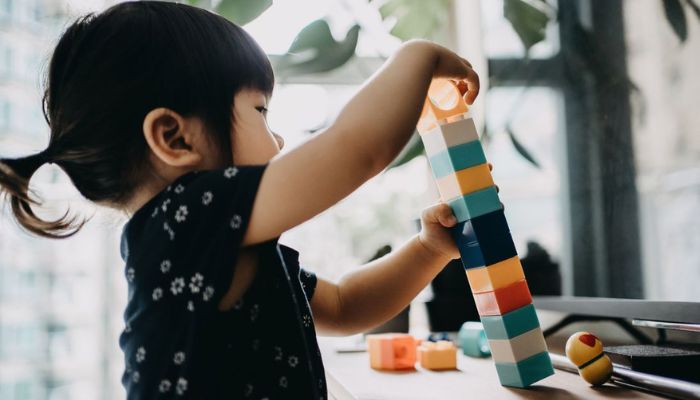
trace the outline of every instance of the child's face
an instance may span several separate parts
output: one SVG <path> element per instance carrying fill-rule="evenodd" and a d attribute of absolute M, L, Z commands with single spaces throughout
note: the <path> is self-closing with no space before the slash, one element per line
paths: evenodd
<path fill-rule="evenodd" d="M 242 89 L 234 96 L 234 124 L 231 133 L 231 141 L 234 164 L 241 165 L 263 164 L 269 161 L 279 153 L 284 144 L 283 139 L 269 129 L 266 118 L 268 99 L 264 92 L 254 89 Z"/>

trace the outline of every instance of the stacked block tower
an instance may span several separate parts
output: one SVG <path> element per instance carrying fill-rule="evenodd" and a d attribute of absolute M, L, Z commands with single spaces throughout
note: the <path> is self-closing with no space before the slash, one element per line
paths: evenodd
<path fill-rule="evenodd" d="M 514 245 L 499 197 L 478 136 L 475 125 L 459 87 L 450 80 L 435 80 L 431 85 L 417 126 L 442 200 L 450 206 L 459 223 L 452 230 L 491 350 L 501 384 L 506 386 L 525 387 L 554 373 L 521 264 Z"/>

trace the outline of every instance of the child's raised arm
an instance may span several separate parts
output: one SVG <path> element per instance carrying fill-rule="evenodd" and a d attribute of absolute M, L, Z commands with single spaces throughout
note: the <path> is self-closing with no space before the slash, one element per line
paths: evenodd
<path fill-rule="evenodd" d="M 278 236 L 287 230 L 317 215 L 348 195 L 363 183 L 383 170 L 396 156 L 408 140 L 415 128 L 431 79 L 441 77 L 466 80 L 468 86 L 467 101 L 471 104 L 478 93 L 479 81 L 469 62 L 443 47 L 427 41 L 415 40 L 404 44 L 363 86 L 344 108 L 334 123 L 327 129 L 297 148 L 270 161 L 260 184 L 243 244 L 248 245 L 263 242 Z"/>

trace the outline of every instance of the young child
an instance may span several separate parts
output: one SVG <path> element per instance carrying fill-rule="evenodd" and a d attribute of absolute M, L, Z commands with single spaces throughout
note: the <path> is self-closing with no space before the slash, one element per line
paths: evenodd
<path fill-rule="evenodd" d="M 467 82 L 467 102 L 472 103 L 479 90 L 478 78 L 468 62 L 449 50 L 426 41 L 408 41 L 359 90 L 329 128 L 289 152 L 279 155 L 284 140 L 269 129 L 266 121 L 267 105 L 274 85 L 271 65 L 260 47 L 239 27 L 209 11 L 170 2 L 143 1 L 118 4 L 99 14 L 88 14 L 70 25 L 59 40 L 50 63 L 42 108 L 51 131 L 49 146 L 40 153 L 21 158 L 0 160 L 0 183 L 8 195 L 15 218 L 27 230 L 46 237 L 59 238 L 75 234 L 85 222 L 66 215 L 56 221 L 45 221 L 35 216 L 30 205 L 39 203 L 28 195 L 29 178 L 45 161 L 61 166 L 83 196 L 95 203 L 124 211 L 129 219 L 122 231 L 121 250 L 128 287 L 125 327 L 119 339 L 127 364 L 121 379 L 130 400 L 166 397 L 208 399 L 259 398 L 322 399 L 327 397 L 323 366 L 315 334 L 344 335 L 365 331 L 395 316 L 458 253 L 447 230 L 457 222 L 444 202 L 422 211 L 422 231 L 392 253 L 344 276 L 338 283 L 329 282 L 299 268 L 297 252 L 276 242 L 282 233 L 324 211 L 384 169 L 405 144 L 413 132 L 431 79 L 441 76 Z"/>

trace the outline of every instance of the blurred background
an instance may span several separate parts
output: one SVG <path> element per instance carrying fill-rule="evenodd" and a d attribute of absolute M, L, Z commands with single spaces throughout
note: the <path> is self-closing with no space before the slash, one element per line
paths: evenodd
<path fill-rule="evenodd" d="M 272 129 L 285 137 L 287 151 L 331 123 L 344 104 L 402 42 L 411 38 L 429 38 L 453 49 L 473 63 L 482 80 L 482 91 L 473 109 L 513 235 L 533 292 L 699 302 L 700 276 L 700 76 L 700 0 L 275 0 L 192 0 L 187 3 L 210 9 L 244 26 L 272 58 L 277 80 L 268 118 Z M 33 177 L 32 186 L 46 203 L 39 215 L 61 212 L 67 207 L 93 219 L 77 236 L 61 241 L 40 240 L 21 231 L 13 222 L 5 205 L 0 216 L 0 399 L 120 399 L 125 396 L 120 381 L 124 363 L 117 339 L 124 326 L 122 315 L 126 301 L 126 282 L 117 244 L 125 217 L 84 202 L 58 166 L 45 165 Z M 415 137 L 391 167 L 333 208 L 282 236 L 281 241 L 300 250 L 302 265 L 331 280 L 402 243 L 416 232 L 420 211 L 439 199 L 419 141 Z M 52 49 L 62 31 L 80 14 L 102 10 L 116 1 L 90 0 L 0 0 L 0 156 L 18 156 L 41 151 L 48 143 L 48 128 L 41 113 L 42 81 Z M 429 301 L 434 295 L 428 287 L 413 303 Z"/>

